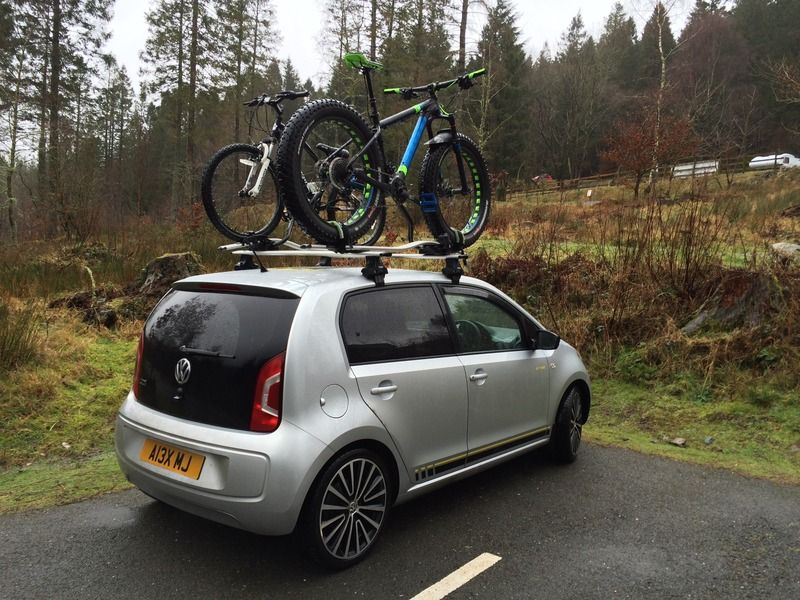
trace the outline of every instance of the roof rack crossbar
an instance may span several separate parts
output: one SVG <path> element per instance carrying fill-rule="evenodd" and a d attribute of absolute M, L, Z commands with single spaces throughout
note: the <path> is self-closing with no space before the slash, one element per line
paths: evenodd
<path fill-rule="evenodd" d="M 392 258 L 416 260 L 442 260 L 446 263 L 441 272 L 455 284 L 459 283 L 461 277 L 464 273 L 461 262 L 466 263 L 467 257 L 461 249 L 449 249 L 434 241 L 424 240 L 397 246 L 368 246 L 358 245 L 348 246 L 344 249 L 313 244 L 301 244 L 281 239 L 265 238 L 257 243 L 235 243 L 219 247 L 241 257 L 235 267 L 236 270 L 257 268 L 254 259 L 261 265 L 260 257 L 270 256 L 277 257 L 313 257 L 319 259 L 318 266 L 331 266 L 331 259 L 365 259 L 365 265 L 362 269 L 362 275 L 375 283 L 377 287 L 383 286 L 385 277 L 388 271 L 381 259 Z"/>

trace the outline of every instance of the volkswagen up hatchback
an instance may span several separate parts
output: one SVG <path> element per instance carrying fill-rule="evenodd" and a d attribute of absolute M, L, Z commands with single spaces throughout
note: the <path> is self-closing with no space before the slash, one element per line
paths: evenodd
<path fill-rule="evenodd" d="M 363 558 L 376 542 L 393 505 L 548 443 L 560 461 L 574 461 L 590 406 L 589 378 L 576 350 L 551 333 L 506 295 L 479 279 L 462 277 L 458 285 L 440 273 L 391 270 L 380 287 L 362 276 L 360 268 L 321 268 L 231 272 L 192 277 L 176 282 L 147 319 L 139 344 L 133 386 L 117 416 L 116 451 L 122 472 L 144 493 L 190 513 L 256 533 L 278 535 L 298 531 L 310 553 L 327 565 L 343 568 Z"/>

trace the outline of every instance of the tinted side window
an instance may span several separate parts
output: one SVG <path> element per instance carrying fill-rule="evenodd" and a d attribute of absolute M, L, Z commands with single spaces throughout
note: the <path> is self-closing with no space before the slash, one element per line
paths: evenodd
<path fill-rule="evenodd" d="M 376 362 L 446 355 L 454 352 L 445 319 L 432 287 L 419 287 L 375 289 L 348 296 L 344 304 L 341 327 L 349 361 L 353 363 Z"/>
<path fill-rule="evenodd" d="M 526 348 L 523 334 L 516 316 L 515 316 L 499 305 L 483 297 L 446 291 L 445 298 L 455 324 L 461 352 L 481 352 L 520 349 Z"/>

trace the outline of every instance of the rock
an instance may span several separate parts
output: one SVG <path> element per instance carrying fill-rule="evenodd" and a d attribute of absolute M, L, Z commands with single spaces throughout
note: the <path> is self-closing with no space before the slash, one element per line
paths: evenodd
<path fill-rule="evenodd" d="M 779 242 L 771 245 L 773 252 L 781 259 L 788 262 L 791 261 L 795 261 L 800 262 L 800 244 L 798 244 L 787 242 Z"/>
<path fill-rule="evenodd" d="M 122 319 L 141 320 L 146 318 L 154 306 L 158 299 L 157 297 L 141 296 L 132 296 L 119 299 L 112 303 L 111 306 Z"/>
<path fill-rule="evenodd" d="M 204 269 L 197 255 L 190 252 L 173 254 L 166 254 L 151 261 L 143 270 L 134 287 L 137 293 L 149 296 L 162 296 L 174 281 L 204 272 Z"/>
<path fill-rule="evenodd" d="M 706 445 L 710 445 L 714 442 L 714 438 L 711 436 L 707 436 L 704 438 L 704 442 Z"/>
<path fill-rule="evenodd" d="M 686 440 L 683 438 L 677 437 L 672 439 L 669 443 L 672 445 L 683 448 L 686 447 Z"/>
<path fill-rule="evenodd" d="M 696 316 L 680 329 L 684 335 L 692 335 L 708 325 L 718 330 L 729 331 L 739 328 L 753 328 L 758 327 L 769 321 L 770 317 L 785 309 L 784 288 L 768 274 L 743 270 L 731 270 L 723 273 L 714 293 L 705 303 Z"/>
<path fill-rule="evenodd" d="M 118 315 L 109 302 L 121 296 L 122 292 L 118 288 L 112 286 L 97 288 L 94 293 L 85 291 L 65 295 L 50 302 L 47 308 L 67 308 L 79 311 L 82 315 L 83 322 L 93 325 L 99 325 L 111 329 L 115 328 L 118 322 Z"/>
<path fill-rule="evenodd" d="M 118 288 L 114 286 L 107 286 L 103 287 L 98 287 L 93 294 L 90 290 L 67 294 L 59 297 L 53 300 L 48 304 L 48 308 L 67 308 L 85 310 L 90 309 L 94 306 L 101 305 L 122 295 L 122 291 Z"/>
<path fill-rule="evenodd" d="M 780 215 L 786 217 L 800 217 L 800 205 L 795 205 L 788 207 L 782 211 L 781 211 Z"/>
<path fill-rule="evenodd" d="M 118 322 L 118 316 L 116 311 L 107 304 L 103 304 L 94 308 L 90 308 L 83 310 L 83 321 L 89 324 L 102 326 L 110 329 L 114 329 Z"/>

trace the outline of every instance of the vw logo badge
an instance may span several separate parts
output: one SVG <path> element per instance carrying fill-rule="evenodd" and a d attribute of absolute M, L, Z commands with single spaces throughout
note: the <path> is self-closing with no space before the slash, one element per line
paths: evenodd
<path fill-rule="evenodd" d="M 190 361 L 186 358 L 181 358 L 177 363 L 175 369 L 174 375 L 176 380 L 178 384 L 182 385 L 186 383 L 189 379 L 191 374 L 191 366 Z"/>

